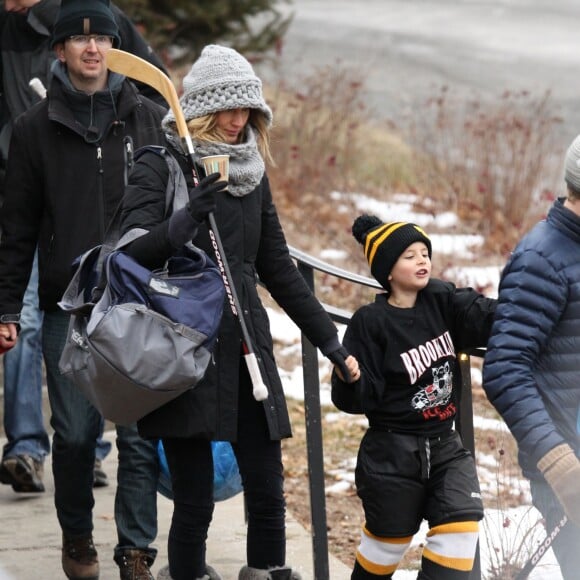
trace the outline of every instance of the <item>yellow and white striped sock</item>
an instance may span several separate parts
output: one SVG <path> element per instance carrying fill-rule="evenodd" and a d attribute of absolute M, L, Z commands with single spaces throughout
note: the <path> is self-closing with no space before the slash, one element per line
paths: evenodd
<path fill-rule="evenodd" d="M 361 567 L 369 573 L 380 576 L 391 574 L 395 571 L 406 550 L 409 546 L 412 540 L 412 536 L 401 538 L 385 538 L 376 536 L 367 530 L 366 526 L 362 526 L 361 541 L 356 554 L 356 558 Z"/>
<path fill-rule="evenodd" d="M 460 571 L 471 571 L 473 567 L 479 532 L 478 521 L 463 521 L 444 524 L 431 528 L 427 535 L 427 542 L 423 552 L 423 557 L 440 566 Z"/>

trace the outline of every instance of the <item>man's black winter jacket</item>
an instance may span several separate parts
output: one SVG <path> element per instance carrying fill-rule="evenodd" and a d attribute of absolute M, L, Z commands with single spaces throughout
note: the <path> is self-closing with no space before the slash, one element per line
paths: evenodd
<path fill-rule="evenodd" d="M 6 181 L 6 197 L 1 217 L 2 239 L 0 245 L 0 314 L 19 314 L 37 243 L 39 250 L 39 294 L 41 310 L 54 310 L 71 278 L 73 261 L 82 253 L 103 241 L 105 231 L 123 194 L 125 164 L 124 137 L 130 135 L 136 148 L 148 144 L 159 144 L 162 140 L 160 125 L 164 109 L 141 95 L 129 81 L 124 81 L 116 103 L 117 120 L 111 124 L 101 141 L 94 143 L 85 140 L 85 131 L 74 119 L 59 81 L 53 78 L 48 99 L 38 104 L 17 119 L 12 137 Z"/>

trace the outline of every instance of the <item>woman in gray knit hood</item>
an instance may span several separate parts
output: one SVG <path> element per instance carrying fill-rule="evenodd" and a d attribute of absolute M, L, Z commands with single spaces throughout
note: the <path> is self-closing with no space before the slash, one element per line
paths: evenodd
<path fill-rule="evenodd" d="M 150 232 L 129 246 L 130 255 L 149 268 L 159 267 L 189 241 L 213 255 L 206 217 L 213 212 L 267 393 L 267 400 L 257 401 L 253 396 L 251 379 L 244 363 L 242 340 L 238 321 L 226 304 L 212 361 L 198 386 L 143 418 L 138 425 L 142 437 L 162 439 L 172 478 L 174 510 L 168 545 L 169 565 L 157 578 L 180 580 L 216 579 L 221 576 L 205 563 L 205 544 L 214 506 L 212 494 L 213 468 L 210 440 L 230 440 L 240 469 L 248 515 L 247 562 L 239 571 L 239 580 L 300 580 L 298 572 L 286 565 L 285 512 L 281 439 L 292 436 L 284 393 L 274 357 L 268 318 L 257 291 L 257 278 L 314 345 L 348 376 L 355 364 L 338 341 L 336 327 L 308 287 L 291 258 L 272 197 L 264 164 L 270 160 L 268 131 L 272 122 L 272 111 L 263 99 L 261 82 L 246 59 L 233 49 L 209 44 L 183 80 L 183 95 L 180 101 L 194 147 L 196 163 L 202 156 L 229 155 L 229 182 L 218 181 L 219 174 L 208 175 L 195 185 L 171 111 L 162 121 L 171 153 L 178 161 L 189 186 L 189 204 L 166 218 L 164 202 L 170 172 L 163 156 L 150 150 L 138 156 L 124 200 L 122 233 L 136 227 Z"/>

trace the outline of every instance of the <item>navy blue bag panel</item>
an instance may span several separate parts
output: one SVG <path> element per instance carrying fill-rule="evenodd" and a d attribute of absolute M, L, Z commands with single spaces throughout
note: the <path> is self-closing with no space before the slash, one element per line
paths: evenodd
<path fill-rule="evenodd" d="M 141 266 L 123 252 L 113 252 L 107 259 L 109 292 L 111 292 L 111 306 L 123 303 L 133 303 L 142 304 L 175 322 L 180 323 L 206 336 L 202 345 L 211 350 L 217 337 L 220 318 L 220 307 L 224 299 L 224 285 L 219 271 L 204 253 L 189 250 L 187 257 L 173 257 L 168 260 L 166 269 L 152 272 Z"/>

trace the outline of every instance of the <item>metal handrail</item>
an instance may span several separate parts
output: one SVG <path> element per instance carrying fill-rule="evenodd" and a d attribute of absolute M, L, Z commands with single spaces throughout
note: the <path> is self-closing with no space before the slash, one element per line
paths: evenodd
<path fill-rule="evenodd" d="M 325 488 L 323 450 L 322 422 L 320 396 L 320 388 L 317 350 L 302 333 L 302 352 L 306 433 L 313 549 L 313 558 L 314 580 L 329 580 L 329 564 Z M 470 356 L 483 356 L 483 349 L 475 349 L 459 355 L 462 383 L 460 402 L 456 420 L 457 429 L 463 440 L 464 445 L 475 456 L 475 446 L 470 369 Z M 297 266 L 311 290 L 315 293 L 314 270 L 357 284 L 378 289 L 382 288 L 375 279 L 353 273 L 325 262 L 290 246 L 289 250 L 292 257 L 297 262 Z M 353 313 L 321 303 L 334 322 L 347 323 Z M 478 549 L 470 580 L 481 580 L 479 553 Z"/>
<path fill-rule="evenodd" d="M 352 282 L 362 285 L 378 289 L 382 288 L 376 279 L 356 274 L 344 269 L 337 267 L 312 256 L 293 247 L 289 246 L 291 256 L 300 263 L 320 272 L 327 274 Z"/>

